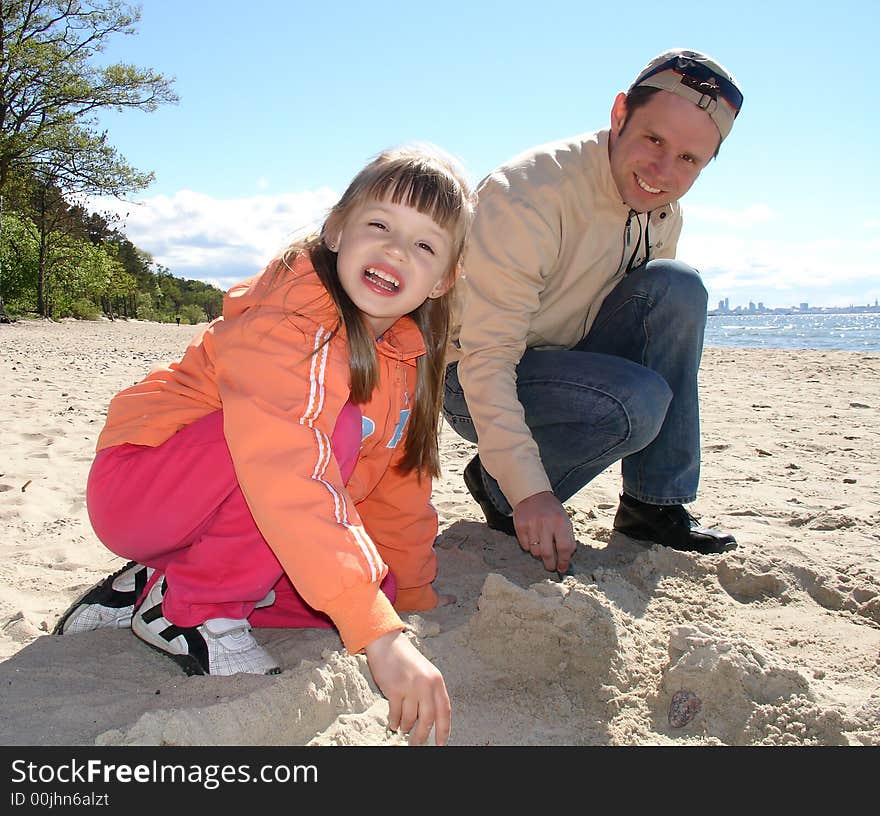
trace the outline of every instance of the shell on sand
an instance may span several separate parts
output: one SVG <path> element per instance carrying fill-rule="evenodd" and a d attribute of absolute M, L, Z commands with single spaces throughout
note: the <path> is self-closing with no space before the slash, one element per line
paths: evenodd
<path fill-rule="evenodd" d="M 696 694 L 690 691 L 680 690 L 673 695 L 668 712 L 668 720 L 671 727 L 676 728 L 680 728 L 688 724 L 701 709 L 701 701 Z"/>

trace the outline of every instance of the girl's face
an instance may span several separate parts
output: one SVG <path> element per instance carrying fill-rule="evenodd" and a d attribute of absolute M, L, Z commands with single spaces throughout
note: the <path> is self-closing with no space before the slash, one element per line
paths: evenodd
<path fill-rule="evenodd" d="M 427 298 L 442 296 L 455 282 L 451 274 L 453 239 L 449 231 L 440 226 L 430 217 L 409 206 L 385 200 L 371 199 L 358 206 L 350 215 L 332 242 L 338 251 L 337 270 L 342 287 L 364 315 L 378 338 L 397 320 L 420 306 Z"/>

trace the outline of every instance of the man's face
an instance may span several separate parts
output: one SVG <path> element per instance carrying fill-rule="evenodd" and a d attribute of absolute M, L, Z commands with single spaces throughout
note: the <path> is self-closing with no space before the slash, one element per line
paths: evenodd
<path fill-rule="evenodd" d="M 708 114 L 689 101 L 665 90 L 658 90 L 646 103 L 629 113 L 626 107 L 625 94 L 619 94 L 612 109 L 609 149 L 611 171 L 622 200 L 636 212 L 646 212 L 660 208 L 680 198 L 689 190 L 701 171 L 714 156 L 720 141 L 720 134 Z"/>

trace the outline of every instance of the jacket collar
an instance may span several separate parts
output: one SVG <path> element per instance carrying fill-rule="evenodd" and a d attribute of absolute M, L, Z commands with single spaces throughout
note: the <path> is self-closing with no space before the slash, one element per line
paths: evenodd
<path fill-rule="evenodd" d="M 427 352 L 422 335 L 414 320 L 407 315 L 402 317 L 385 332 L 377 341 L 376 347 L 378 353 L 389 358 L 404 361 L 414 361 Z"/>

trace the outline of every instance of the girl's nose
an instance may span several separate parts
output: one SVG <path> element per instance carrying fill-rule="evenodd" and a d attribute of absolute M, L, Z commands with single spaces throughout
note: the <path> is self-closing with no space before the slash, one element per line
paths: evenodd
<path fill-rule="evenodd" d="M 406 252 L 402 240 L 395 236 L 389 236 L 388 240 L 387 240 L 385 249 L 387 254 L 391 257 L 402 259 L 405 257 Z"/>

